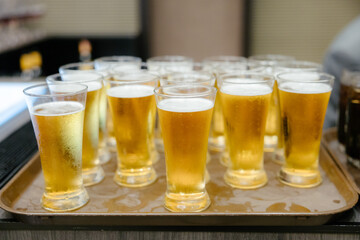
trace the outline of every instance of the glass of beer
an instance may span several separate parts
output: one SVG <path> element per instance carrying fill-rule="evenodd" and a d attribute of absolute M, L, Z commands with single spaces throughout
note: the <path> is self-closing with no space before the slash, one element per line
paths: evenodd
<path fill-rule="evenodd" d="M 167 191 L 166 190 L 164 205 L 169 211 L 178 212 L 197 212 L 202 211 L 209 207 L 210 203 L 210 199 L 205 188 L 205 170 L 207 154 L 208 139 L 212 115 L 216 93 L 216 88 L 203 85 L 186 84 L 182 85 L 171 85 L 157 88 L 155 92 L 162 134 L 164 141 L 164 146 L 166 165 Z"/>
<path fill-rule="evenodd" d="M 261 187 L 267 183 L 267 177 L 263 166 L 264 138 L 266 119 L 273 89 L 274 79 L 271 75 L 267 75 L 249 72 L 234 72 L 220 76 L 220 97 L 223 109 L 224 121 L 226 122 L 225 131 L 226 142 L 230 158 L 228 164 L 228 168 L 224 177 L 226 183 L 234 188 L 247 189 L 253 189 Z"/>
<path fill-rule="evenodd" d="M 100 93 L 99 102 L 99 150 L 98 148 L 99 154 L 99 164 L 103 164 L 107 163 L 110 159 L 111 155 L 108 148 L 106 144 L 107 131 L 106 124 L 107 111 L 106 106 L 107 106 L 106 97 L 106 91 L 104 83 Z M 79 71 L 88 72 L 94 72 L 95 70 L 94 62 L 81 62 L 77 63 L 73 63 L 64 65 L 59 68 L 59 73 L 62 74 L 79 73 Z M 108 73 L 106 71 L 102 71 L 98 70 L 97 72 L 103 75 L 104 79 L 108 77 Z"/>
<path fill-rule="evenodd" d="M 277 91 L 277 83 L 275 80 L 274 86 L 274 90 L 272 95 L 270 104 L 269 111 L 266 123 L 265 143 L 264 146 L 266 152 L 274 152 L 278 142 L 278 136 L 280 133 L 280 122 L 279 103 Z M 267 55 L 257 55 L 249 57 L 249 63 L 252 63 L 264 66 L 265 68 L 265 73 L 270 74 L 275 74 L 274 70 L 277 65 L 282 62 L 286 62 L 295 61 L 295 57 L 279 55 L 269 54 Z"/>
<path fill-rule="evenodd" d="M 23 90 L 24 92 L 35 133 L 38 145 L 43 173 L 45 182 L 45 190 L 41 200 L 41 204 L 44 209 L 57 212 L 64 211 L 70 211 L 81 207 L 87 203 L 89 199 L 88 195 L 83 185 L 83 181 L 81 173 L 82 165 L 82 143 L 84 112 L 86 100 L 87 86 L 85 85 L 69 83 L 65 85 L 42 84 L 29 87 Z"/>
<path fill-rule="evenodd" d="M 188 72 L 193 70 L 194 64 L 193 59 L 185 56 L 169 55 L 163 56 L 158 56 L 147 59 L 146 64 L 148 71 L 154 74 L 158 75 L 162 78 L 166 78 L 169 72 Z M 157 116 L 156 118 L 155 141 L 157 150 L 160 152 L 164 152 L 163 140 L 161 135 L 161 131 L 158 118 Z"/>
<path fill-rule="evenodd" d="M 358 74 L 358 78 L 353 80 L 353 81 L 349 95 L 347 107 L 347 114 L 346 118 L 347 123 L 346 140 L 346 149 L 347 159 L 351 164 L 360 169 L 360 79 Z"/>
<path fill-rule="evenodd" d="M 84 184 L 86 186 L 90 186 L 100 182 L 104 177 L 104 171 L 100 165 L 98 156 L 99 136 L 99 99 L 102 89 L 103 76 L 101 74 L 94 72 L 84 72 L 80 72 L 73 73 L 55 74 L 47 77 L 46 80 L 48 83 L 61 84 L 67 84 L 70 82 L 82 83 L 88 86 L 87 96 L 85 109 L 84 126 L 82 150 L 82 172 Z"/>
<path fill-rule="evenodd" d="M 160 86 L 179 85 L 187 84 L 190 85 L 197 85 L 199 84 L 213 87 L 215 83 L 215 77 L 212 73 L 204 71 L 189 71 L 187 72 L 170 72 L 166 77 L 160 78 Z M 207 184 L 210 180 L 210 175 L 206 168 L 205 175 L 205 181 Z M 211 157 L 209 152 L 207 152 L 207 163 L 210 161 Z"/>
<path fill-rule="evenodd" d="M 209 141 L 209 149 L 214 151 L 221 152 L 225 150 L 224 124 L 222 109 L 220 101 L 220 95 L 218 94 L 216 98 L 211 127 Z M 204 71 L 209 71 L 213 73 L 216 77 L 215 87 L 219 90 L 218 75 L 219 75 L 218 71 L 220 67 L 233 68 L 246 70 L 247 66 L 246 65 L 247 61 L 246 58 L 238 56 L 213 56 L 203 60 L 203 67 Z"/>
<path fill-rule="evenodd" d="M 105 79 L 112 80 L 111 69 L 116 66 L 120 67 L 124 70 L 133 70 L 140 69 L 142 62 L 141 58 L 133 56 L 105 56 L 107 57 L 102 57 L 94 60 L 95 69 L 106 75 Z M 106 109 L 107 115 L 106 119 L 107 139 L 107 145 L 110 151 L 116 152 L 116 141 L 114 136 L 113 123 L 110 112 L 109 108 L 106 104 Z M 101 98 L 105 100 L 101 100 L 106 102 L 106 95 L 104 88 L 104 93 L 102 93 Z"/>
<path fill-rule="evenodd" d="M 322 65 L 318 63 L 311 62 L 305 61 L 301 61 L 293 60 L 295 61 L 290 61 L 282 62 L 278 63 L 274 68 L 275 82 L 276 80 L 276 76 L 278 73 L 285 72 L 300 72 L 304 71 L 317 72 L 321 72 L 322 68 Z M 282 121 L 278 121 L 279 127 L 278 125 L 277 138 L 278 142 L 273 155 L 272 160 L 277 163 L 282 164 L 284 164 L 285 160 L 284 159 L 284 149 L 283 128 L 281 122 Z M 275 105 L 278 109 L 277 111 L 278 115 L 278 119 L 281 119 L 280 112 L 280 105 L 277 101 Z M 276 95 L 276 99 L 279 99 L 279 95 L 277 87 L 275 88 L 274 89 L 273 95 Z"/>
<path fill-rule="evenodd" d="M 279 91 L 280 107 L 284 133 L 284 151 L 285 163 L 282 167 L 279 173 L 279 178 L 282 183 L 295 187 L 306 188 L 317 186 L 322 182 L 318 166 L 318 162 L 323 123 L 332 88 L 334 77 L 325 73 L 311 72 L 285 72 L 277 75 Z"/>
<path fill-rule="evenodd" d="M 114 75 L 114 80 L 106 80 L 107 88 L 107 94 L 110 110 L 112 117 L 117 148 L 118 164 L 117 170 L 114 179 L 117 184 L 128 187 L 140 187 L 148 185 L 152 183 L 156 180 L 156 174 L 152 164 L 152 154 L 151 143 L 153 140 L 154 125 L 156 108 L 154 90 L 158 83 L 158 77 L 149 73 L 145 70 L 133 72 L 125 72 Z"/>

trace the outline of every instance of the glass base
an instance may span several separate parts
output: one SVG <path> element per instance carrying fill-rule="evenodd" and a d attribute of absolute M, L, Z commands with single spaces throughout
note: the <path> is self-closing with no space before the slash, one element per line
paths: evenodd
<path fill-rule="evenodd" d="M 166 209 L 172 212 L 199 212 L 203 211 L 209 207 L 211 202 L 208 194 L 206 191 L 202 193 L 185 194 L 181 193 L 176 194 L 172 193 L 166 193 L 165 197 L 164 206 Z"/>
<path fill-rule="evenodd" d="M 272 156 L 272 158 L 273 162 L 274 162 L 280 165 L 284 165 L 285 163 L 284 153 L 284 149 L 282 148 L 276 148 Z"/>
<path fill-rule="evenodd" d="M 82 173 L 84 186 L 91 186 L 96 184 L 102 181 L 105 175 L 102 167 L 101 166 L 97 166 L 91 169 L 83 170 Z"/>
<path fill-rule="evenodd" d="M 109 151 L 112 152 L 116 152 L 117 150 L 116 145 L 116 141 L 115 137 L 108 137 L 107 142 L 107 146 Z"/>
<path fill-rule="evenodd" d="M 220 162 L 223 166 L 228 167 L 230 159 L 229 154 L 227 151 L 224 151 L 220 159 Z"/>
<path fill-rule="evenodd" d="M 83 206 L 89 201 L 89 197 L 84 187 L 80 187 L 82 188 L 78 191 L 70 194 L 55 195 L 53 194 L 48 194 L 44 193 L 41 200 L 41 206 L 45 209 L 49 211 L 56 212 L 60 212 L 71 211 L 79 208 Z"/>
<path fill-rule="evenodd" d="M 219 136 L 217 137 L 210 137 L 208 142 L 208 146 L 209 150 L 217 152 L 221 152 L 224 151 L 225 147 L 225 140 L 224 136 Z"/>
<path fill-rule="evenodd" d="M 127 170 L 117 169 L 116 173 L 114 177 L 114 180 L 118 185 L 128 187 L 141 187 L 149 185 L 153 183 L 157 178 L 156 172 L 155 171 L 153 167 L 146 167 L 148 168 L 135 169 L 131 169 Z"/>
<path fill-rule="evenodd" d="M 277 136 L 265 136 L 264 139 L 264 151 L 267 152 L 274 152 L 277 145 L 278 140 Z"/>
<path fill-rule="evenodd" d="M 108 151 L 107 147 L 103 147 L 105 148 L 100 148 L 99 151 L 99 164 L 101 164 L 101 165 L 106 163 L 110 161 L 111 157 L 111 153 Z"/>
<path fill-rule="evenodd" d="M 242 189 L 254 189 L 259 188 L 265 185 L 268 181 L 267 176 L 264 170 L 234 170 L 228 169 L 224 177 L 225 182 L 232 187 Z"/>
<path fill-rule="evenodd" d="M 355 167 L 360 169 L 360 159 L 356 159 L 349 156 L 347 156 L 347 161 Z"/>
<path fill-rule="evenodd" d="M 279 180 L 283 183 L 290 186 L 300 188 L 309 188 L 314 187 L 318 185 L 322 182 L 322 179 L 319 171 L 317 170 L 299 170 L 282 167 L 278 175 Z"/>

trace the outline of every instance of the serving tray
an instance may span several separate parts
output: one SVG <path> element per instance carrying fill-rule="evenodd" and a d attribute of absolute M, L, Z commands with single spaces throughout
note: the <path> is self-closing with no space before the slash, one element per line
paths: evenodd
<path fill-rule="evenodd" d="M 342 171 L 343 173 L 349 181 L 353 188 L 360 194 L 360 169 L 359 169 L 348 163 L 346 157 L 346 153 L 340 150 L 340 143 L 338 142 L 337 135 L 337 128 L 331 128 L 327 130 L 326 130 L 323 135 L 323 143 L 325 147 L 329 152 L 331 156 L 337 164 Z"/>
<path fill-rule="evenodd" d="M 28 162 L 0 192 L 0 207 L 11 213 L 21 221 L 33 224 L 53 224 L 79 226 L 86 225 L 112 226 L 116 225 L 127 226 L 200 226 L 211 225 L 215 226 L 266 225 L 319 225 L 324 224 L 355 205 L 358 199 L 358 195 L 325 150 L 321 148 L 320 154 L 321 174 L 324 181 L 320 186 L 308 189 L 299 189 L 283 185 L 277 180 L 276 175 L 280 166 L 270 160 L 270 154 L 265 155 L 265 168 L 270 182 L 264 187 L 256 190 L 244 190 L 234 189 L 226 185 L 223 178 L 226 169 L 219 162 L 220 154 L 212 154 L 212 158 L 207 167 L 212 178 L 206 187 L 212 202 L 211 206 L 205 211 L 200 213 L 170 213 L 163 206 L 164 193 L 166 189 L 165 164 L 163 155 L 155 166 L 158 176 L 157 181 L 152 185 L 141 188 L 127 188 L 116 185 L 113 180 L 116 164 L 115 157 L 108 163 L 103 166 L 106 174 L 105 179 L 97 185 L 87 188 L 91 200 L 82 208 L 75 211 L 64 213 L 52 213 L 41 208 L 40 201 L 44 186 L 40 160 L 38 155 Z"/>

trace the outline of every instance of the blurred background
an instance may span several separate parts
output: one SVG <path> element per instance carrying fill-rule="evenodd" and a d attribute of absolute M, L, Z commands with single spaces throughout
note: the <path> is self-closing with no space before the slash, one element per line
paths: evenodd
<path fill-rule="evenodd" d="M 47 75 L 57 72 L 59 66 L 67 63 L 87 60 L 109 55 L 131 55 L 138 56 L 145 60 L 149 57 L 160 55 L 184 55 L 193 57 L 197 62 L 208 56 L 219 55 L 238 55 L 247 57 L 251 55 L 273 53 L 293 56 L 301 60 L 322 62 L 326 50 L 337 34 L 360 13 L 360 1 L 356 0 L 242 0 L 181 0 L 25 0 L 0 0 L 0 76 L 20 76 L 21 72 L 34 65 L 40 65 L 41 75 Z"/>

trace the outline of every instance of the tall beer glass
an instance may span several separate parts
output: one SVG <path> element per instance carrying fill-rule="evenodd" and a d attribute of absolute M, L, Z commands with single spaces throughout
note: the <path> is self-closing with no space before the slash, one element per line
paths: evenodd
<path fill-rule="evenodd" d="M 212 113 L 217 90 L 213 87 L 192 84 L 190 85 L 173 85 L 157 88 L 155 92 L 164 143 L 166 166 L 167 188 L 165 196 L 165 208 L 174 212 L 198 212 L 207 209 L 210 204 L 210 200 L 205 188 L 205 170 L 208 140 Z"/>
<path fill-rule="evenodd" d="M 209 148 L 214 151 L 220 151 L 218 152 L 224 151 L 225 147 L 224 128 L 224 123 L 222 111 L 219 94 L 218 93 L 215 103 L 214 111 L 212 121 L 209 142 Z M 205 58 L 202 63 L 203 63 L 203 67 L 205 71 L 209 71 L 213 73 L 216 77 L 215 87 L 219 90 L 218 77 L 218 73 L 217 71 L 220 66 L 229 67 L 241 68 L 246 71 L 246 65 L 247 61 L 246 58 L 238 56 L 212 56 L 214 57 Z"/>
<path fill-rule="evenodd" d="M 220 76 L 220 96 L 223 108 L 224 121 L 226 122 L 225 129 L 225 135 L 229 153 L 230 159 L 227 170 L 224 177 L 226 183 L 235 188 L 248 189 L 259 188 L 267 183 L 267 177 L 263 167 L 263 158 L 264 138 L 266 119 L 270 102 L 274 81 L 273 76 L 247 72 L 235 72 Z"/>
<path fill-rule="evenodd" d="M 215 77 L 212 73 L 204 71 L 190 71 L 186 72 L 171 72 L 165 77 L 160 78 L 160 86 L 177 85 L 181 85 L 185 84 L 192 85 L 200 85 L 211 86 L 213 87 L 215 83 Z M 207 184 L 210 180 L 210 175 L 206 168 L 205 177 L 205 181 Z M 207 152 L 207 163 L 210 161 L 211 157 L 209 152 Z"/>
<path fill-rule="evenodd" d="M 141 58 L 133 56 L 106 56 L 94 60 L 94 65 L 96 70 L 107 74 L 106 79 L 112 80 L 111 69 L 116 66 L 121 66 L 122 70 L 127 70 L 140 69 L 142 62 Z M 107 145 L 110 151 L 116 152 L 116 141 L 114 136 L 113 123 L 110 112 L 108 106 L 106 106 L 107 114 L 106 122 L 107 134 Z M 106 93 L 102 95 L 102 98 L 106 99 Z"/>
<path fill-rule="evenodd" d="M 47 77 L 46 80 L 48 83 L 61 84 L 67 84 L 71 82 L 81 83 L 87 85 L 88 89 L 86 102 L 84 122 L 83 142 L 82 149 L 82 170 L 84 185 L 86 186 L 90 186 L 100 182 L 104 177 L 104 171 L 100 165 L 98 156 L 99 136 L 99 99 L 102 87 L 103 76 L 101 74 L 93 72 L 78 72 L 74 73 L 56 74 Z"/>
<path fill-rule="evenodd" d="M 278 108 L 279 102 L 277 92 L 277 81 L 274 84 L 274 90 L 271 99 L 268 116 L 267 118 L 266 125 L 265 142 L 264 146 L 266 152 L 274 152 L 278 141 L 277 137 L 280 133 L 280 121 L 279 106 Z M 259 64 L 265 67 L 267 74 L 275 74 L 274 69 L 279 63 L 284 62 L 294 61 L 295 59 L 294 57 L 279 55 L 267 54 L 269 55 L 257 55 L 249 57 L 249 62 Z"/>
<path fill-rule="evenodd" d="M 275 80 L 276 82 L 276 76 L 278 73 L 285 72 L 301 72 L 305 71 L 316 72 L 321 72 L 322 68 L 322 65 L 317 63 L 305 61 L 299 61 L 293 60 L 295 61 L 290 61 L 282 62 L 278 63 L 274 68 Z M 279 125 L 278 127 L 279 131 L 277 131 L 277 137 L 278 143 L 276 147 L 272 158 L 275 162 L 280 164 L 284 164 L 285 160 L 284 159 L 284 147 L 283 132 L 283 128 L 281 122 L 282 121 L 278 121 Z M 278 115 L 278 119 L 281 119 L 280 112 L 280 105 L 278 102 L 275 106 L 279 109 L 277 111 Z M 279 99 L 279 95 L 277 87 L 274 91 L 276 90 L 277 91 L 272 94 L 276 95 L 276 99 Z"/>
<path fill-rule="evenodd" d="M 148 71 L 154 74 L 158 75 L 162 78 L 166 78 L 169 72 L 185 72 L 192 71 L 194 64 L 193 59 L 185 56 L 169 55 L 163 56 L 158 56 L 147 59 L 146 63 Z M 157 116 L 156 118 L 155 140 L 157 149 L 160 153 L 164 151 L 163 140 L 161 135 L 161 131 L 158 118 Z"/>
<path fill-rule="evenodd" d="M 330 96 L 334 77 L 328 74 L 312 72 L 290 72 L 277 74 L 277 78 L 279 85 L 280 106 L 284 132 L 284 146 L 285 164 L 281 169 L 279 175 L 280 181 L 288 185 L 296 187 L 306 188 L 315 186 L 321 183 L 321 177 L 318 168 L 318 161 L 320 144 L 322 133 L 322 128 L 327 106 Z"/>
<path fill-rule="evenodd" d="M 153 135 L 156 107 L 154 90 L 158 83 L 158 77 L 149 73 L 146 70 L 133 73 L 126 72 L 116 75 L 114 81 L 107 80 L 107 94 L 114 127 L 114 132 L 117 146 L 118 166 L 114 179 L 117 184 L 128 187 L 140 187 L 148 185 L 152 183 L 156 180 L 156 174 L 152 164 L 151 144 Z"/>
<path fill-rule="evenodd" d="M 110 159 L 111 155 L 108 148 L 106 144 L 107 131 L 106 124 L 106 117 L 107 113 L 106 104 L 107 106 L 106 99 L 106 90 L 103 82 L 103 86 L 100 93 L 99 102 L 99 150 L 98 148 L 99 154 L 99 164 L 103 164 L 107 163 Z M 86 72 L 95 72 L 94 62 L 80 62 L 78 63 L 72 63 L 64 65 L 59 68 L 59 73 L 62 74 L 79 73 L 79 71 Z M 108 73 L 105 71 L 99 71 L 99 70 L 95 71 L 103 75 L 104 79 L 108 77 Z"/>
<path fill-rule="evenodd" d="M 141 80 L 136 76 L 141 76 L 146 75 L 147 71 L 143 69 L 134 68 L 129 66 L 123 65 L 117 65 L 113 67 L 110 71 L 112 78 L 113 81 L 119 80 L 120 81 L 132 81 L 132 80 L 136 81 Z M 150 143 L 151 155 L 151 160 L 153 164 L 157 163 L 159 160 L 159 155 L 156 148 L 155 141 L 155 121 L 152 121 L 153 125 L 149 128 L 151 131 L 150 137 L 151 137 Z M 127 79 L 126 80 L 126 76 L 133 76 Z M 125 74 L 125 79 L 124 77 Z"/>
<path fill-rule="evenodd" d="M 70 211 L 81 207 L 87 203 L 89 198 L 83 184 L 81 173 L 81 166 L 83 125 L 87 86 L 79 84 L 70 84 L 64 85 L 42 84 L 29 87 L 23 90 L 25 95 L 36 137 L 38 145 L 43 173 L 45 182 L 45 191 L 41 200 L 41 204 L 44 209 L 51 211 Z"/>

